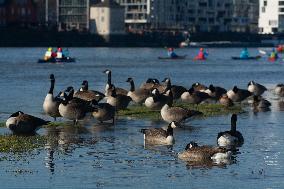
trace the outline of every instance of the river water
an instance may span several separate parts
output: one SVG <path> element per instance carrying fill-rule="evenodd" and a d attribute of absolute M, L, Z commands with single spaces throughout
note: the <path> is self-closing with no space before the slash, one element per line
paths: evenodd
<path fill-rule="evenodd" d="M 175 51 L 181 55 L 187 55 L 187 59 L 174 61 L 158 60 L 157 56 L 166 56 L 165 49 L 153 48 L 71 48 L 69 53 L 77 58 L 77 62 L 72 64 L 37 64 L 37 59 L 43 56 L 45 48 L 1 48 L 0 73 L 0 116 L 1 122 L 5 121 L 11 113 L 19 110 L 49 120 L 53 120 L 43 114 L 42 104 L 49 87 L 49 74 L 54 73 L 56 78 L 55 94 L 70 85 L 78 89 L 83 80 L 89 80 L 89 88 L 103 91 L 106 81 L 106 75 L 101 72 L 109 67 L 113 73 L 113 82 L 117 87 L 130 88 L 125 81 L 129 77 L 133 77 L 138 86 L 149 77 L 155 77 L 159 79 L 171 77 L 173 83 L 188 87 L 195 82 L 200 82 L 208 85 L 212 83 L 229 89 L 236 85 L 245 89 L 249 80 L 254 80 L 271 89 L 263 95 L 272 102 L 271 111 L 255 113 L 248 107 L 245 113 L 239 115 L 238 122 L 238 130 L 243 133 L 245 143 L 239 150 L 231 164 L 221 166 L 203 165 L 194 166 L 182 161 L 177 158 L 177 153 L 183 150 L 186 144 L 193 140 L 202 145 L 216 145 L 216 137 L 218 132 L 228 130 L 230 126 L 230 115 L 191 120 L 186 122 L 186 127 L 174 130 L 176 142 L 172 147 L 143 147 L 143 135 L 138 131 L 142 128 L 167 126 L 163 121 L 158 121 L 124 118 L 118 118 L 116 125 L 100 125 L 94 121 L 82 123 L 80 127 L 63 127 L 37 130 L 37 134 L 51 136 L 44 148 L 37 149 L 30 153 L 19 155 L 9 155 L 9 159 L 0 160 L 0 188 L 7 188 L 158 188 L 259 188 L 284 188 L 284 182 L 284 126 L 284 116 L 283 108 L 284 102 L 273 94 L 272 90 L 277 83 L 284 82 L 284 62 L 268 62 L 266 58 L 249 61 L 232 61 L 230 57 L 238 55 L 241 49 L 235 48 L 216 48 L 208 49 L 209 59 L 205 62 L 193 61 L 193 57 L 197 54 L 198 49 L 179 49 Z M 3 126 L 0 130 L 1 135 L 11 133 Z M 258 50 L 253 48 L 249 50 L 252 55 L 257 55 Z"/>

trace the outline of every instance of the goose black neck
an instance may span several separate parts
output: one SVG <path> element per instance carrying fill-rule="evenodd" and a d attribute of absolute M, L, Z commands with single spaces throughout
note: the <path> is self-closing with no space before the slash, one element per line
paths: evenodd
<path fill-rule="evenodd" d="M 86 90 L 88 90 L 88 83 L 85 83 L 84 88 L 83 86 L 84 90 L 88 91 Z"/>
<path fill-rule="evenodd" d="M 52 79 L 51 81 L 51 85 L 48 93 L 51 94 L 53 94 L 54 86 L 55 82 L 56 81 Z"/>
<path fill-rule="evenodd" d="M 173 136 L 173 128 L 170 126 L 168 126 L 167 131 L 167 136 Z"/>
<path fill-rule="evenodd" d="M 108 75 L 108 82 L 107 82 L 110 87 L 111 83 L 111 72 L 109 72 Z"/>
<path fill-rule="evenodd" d="M 132 79 L 130 82 L 131 88 L 130 86 L 130 91 L 133 91 L 131 92 L 135 91 L 135 87 L 134 82 Z"/>
<path fill-rule="evenodd" d="M 169 93 L 169 99 L 167 104 L 171 107 L 173 104 L 173 95 L 171 91 Z"/>
<path fill-rule="evenodd" d="M 168 84 L 166 86 L 167 90 L 171 89 L 171 81 L 169 79 L 166 84 Z"/>
<path fill-rule="evenodd" d="M 236 132 L 236 120 L 231 120 L 231 132 L 234 132 L 232 133 Z"/>

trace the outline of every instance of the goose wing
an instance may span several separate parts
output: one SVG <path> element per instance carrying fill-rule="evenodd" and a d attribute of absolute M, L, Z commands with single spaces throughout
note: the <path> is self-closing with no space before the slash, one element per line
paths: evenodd
<path fill-rule="evenodd" d="M 143 129 L 140 131 L 146 135 L 146 136 L 151 137 L 156 137 L 160 136 L 167 137 L 166 131 L 164 129 L 160 128 L 154 128 L 150 129 Z"/>

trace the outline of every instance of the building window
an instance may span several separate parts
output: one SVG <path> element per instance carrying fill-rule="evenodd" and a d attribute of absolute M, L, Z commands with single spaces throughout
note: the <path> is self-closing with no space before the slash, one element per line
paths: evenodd
<path fill-rule="evenodd" d="M 278 28 L 272 28 L 272 32 L 274 33 L 278 32 Z"/>
<path fill-rule="evenodd" d="M 262 13 L 265 13 L 265 7 L 262 7 Z"/>
<path fill-rule="evenodd" d="M 279 5 L 284 5 L 284 1 L 279 1 Z"/>
<path fill-rule="evenodd" d="M 267 0 L 266 0 L 263 2 L 264 6 L 267 6 Z"/>

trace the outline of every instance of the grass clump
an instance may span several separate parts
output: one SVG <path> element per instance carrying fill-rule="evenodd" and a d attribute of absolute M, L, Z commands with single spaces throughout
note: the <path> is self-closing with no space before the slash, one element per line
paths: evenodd
<path fill-rule="evenodd" d="M 27 136 L 7 135 L 1 135 L 0 138 L 0 153 L 14 153 L 29 152 L 35 149 L 39 148 L 44 147 L 44 146 L 46 142 L 46 138 L 43 136 L 36 135 L 34 136 Z"/>

